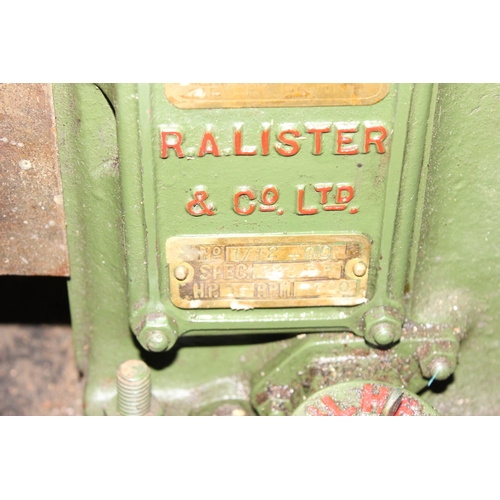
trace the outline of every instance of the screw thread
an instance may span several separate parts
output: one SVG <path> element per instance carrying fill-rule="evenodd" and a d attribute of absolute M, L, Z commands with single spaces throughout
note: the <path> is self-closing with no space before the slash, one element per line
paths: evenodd
<path fill-rule="evenodd" d="M 118 412 L 123 416 L 144 415 L 150 410 L 151 392 L 151 382 L 150 369 L 143 361 L 135 360 L 130 360 L 125 362 L 119 367 L 117 375 L 117 402 Z"/>

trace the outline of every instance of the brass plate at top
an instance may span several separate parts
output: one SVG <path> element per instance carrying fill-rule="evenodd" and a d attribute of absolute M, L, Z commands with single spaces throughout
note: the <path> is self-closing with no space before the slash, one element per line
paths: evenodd
<path fill-rule="evenodd" d="M 279 84 L 236 84 L 164 84 L 166 98 L 175 106 L 182 109 L 223 108 L 267 107 L 294 107 L 371 105 L 380 101 L 389 93 L 390 84 L 344 83 L 325 83 L 315 84 L 311 83 Z"/>
<path fill-rule="evenodd" d="M 167 240 L 166 251 L 169 275 L 171 302 L 178 307 L 187 309 L 208 308 L 226 308 L 237 309 L 302 307 L 321 306 L 352 306 L 366 302 L 366 293 L 369 268 L 370 246 L 369 239 L 362 235 L 247 235 L 243 236 L 205 237 L 174 237 Z"/>

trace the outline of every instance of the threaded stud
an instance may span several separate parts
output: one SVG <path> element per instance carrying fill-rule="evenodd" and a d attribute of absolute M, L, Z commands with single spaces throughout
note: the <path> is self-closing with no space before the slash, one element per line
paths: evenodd
<path fill-rule="evenodd" d="M 146 415 L 150 409 L 151 399 L 151 376 L 149 367 L 143 361 L 137 360 L 128 360 L 120 365 L 117 374 L 117 404 L 119 413 L 125 416 Z"/>

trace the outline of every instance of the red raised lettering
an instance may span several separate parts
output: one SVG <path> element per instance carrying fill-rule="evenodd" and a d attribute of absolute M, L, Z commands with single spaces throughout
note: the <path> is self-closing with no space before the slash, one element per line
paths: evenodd
<path fill-rule="evenodd" d="M 354 191 L 353 187 L 347 184 L 338 184 L 337 187 L 337 196 L 336 201 L 338 204 L 343 203 L 347 203 L 351 201 L 354 195 Z M 347 194 L 346 196 L 342 196 L 345 191 Z"/>
<path fill-rule="evenodd" d="M 266 187 L 263 191 L 262 196 L 262 201 L 263 205 L 260 206 L 260 211 L 265 212 L 271 212 L 276 210 L 275 204 L 277 201 L 279 196 L 277 188 L 271 185 Z"/>
<path fill-rule="evenodd" d="M 324 205 L 323 208 L 326 211 L 342 211 L 346 209 L 347 208 L 346 205 Z"/>
<path fill-rule="evenodd" d="M 308 133 L 314 134 L 314 141 L 313 154 L 318 155 L 322 154 L 322 143 L 321 138 L 323 133 L 327 133 L 331 130 L 329 124 L 312 124 L 306 123 L 306 129 Z"/>
<path fill-rule="evenodd" d="M 255 196 L 253 192 L 248 188 L 241 188 L 234 196 L 234 209 L 237 214 L 242 215 L 248 215 L 253 213 L 255 209 L 256 204 L 252 201 L 250 201 L 248 208 L 244 208 L 240 207 L 239 202 L 241 197 L 245 196 L 249 198 L 250 200 L 254 200 Z"/>
<path fill-rule="evenodd" d="M 307 407 L 307 412 L 312 416 L 327 416 L 326 414 L 321 411 L 315 406 L 311 406 Z"/>
<path fill-rule="evenodd" d="M 333 416 L 351 416 L 355 414 L 357 410 L 353 405 L 345 410 L 341 410 L 334 401 L 329 395 L 325 395 L 321 400 L 323 403 L 330 411 Z"/>
<path fill-rule="evenodd" d="M 219 153 L 218 147 L 211 131 L 207 130 L 204 134 L 200 147 L 199 151 L 198 156 L 202 157 L 206 154 L 212 154 L 217 157 L 220 156 Z"/>
<path fill-rule="evenodd" d="M 385 153 L 384 145 L 382 143 L 387 136 L 387 131 L 383 125 L 370 125 L 369 122 L 365 124 L 365 136 L 364 153 L 368 153 L 370 144 L 375 144 L 378 153 Z M 378 133 L 375 137 L 370 136 L 373 133 Z"/>
<path fill-rule="evenodd" d="M 256 154 L 256 146 L 242 146 L 242 124 L 236 124 L 234 132 L 234 137 L 235 155 L 240 156 L 252 156 Z"/>
<path fill-rule="evenodd" d="M 347 207 L 347 203 L 352 200 L 354 195 L 354 191 L 353 187 L 347 184 L 337 184 L 336 205 L 324 205 L 323 208 L 326 211 L 344 211 Z"/>
<path fill-rule="evenodd" d="M 268 123 L 264 123 L 263 126 L 264 128 L 262 132 L 261 137 L 262 155 L 268 155 L 269 153 L 269 142 L 270 128 L 270 124 Z"/>
<path fill-rule="evenodd" d="M 208 197 L 207 192 L 203 189 L 199 189 L 194 191 L 194 198 L 187 204 L 186 208 L 189 213 L 194 216 L 208 215 L 209 216 L 215 215 L 212 204 L 206 204 L 205 201 Z"/>
<path fill-rule="evenodd" d="M 314 207 L 308 207 L 306 208 L 303 206 L 304 202 L 304 186 L 297 186 L 298 190 L 298 214 L 303 215 L 310 215 L 315 214 L 319 211 Z"/>
<path fill-rule="evenodd" d="M 420 415 L 422 411 L 419 403 L 413 398 L 404 397 L 401 402 L 399 407 L 394 416 L 409 416 Z"/>
<path fill-rule="evenodd" d="M 332 191 L 332 184 L 315 184 L 314 187 L 316 191 L 321 193 L 321 204 L 325 204 L 327 201 L 327 193 L 331 191 Z"/>
<path fill-rule="evenodd" d="M 181 149 L 181 145 L 183 138 L 181 132 L 177 131 L 171 131 L 161 130 L 161 158 L 168 158 L 168 149 L 174 149 L 176 153 L 178 158 L 182 158 L 185 156 Z M 169 137 L 174 137 L 176 138 L 175 142 L 169 141 Z"/>
<path fill-rule="evenodd" d="M 363 388 L 361 400 L 361 408 L 362 412 L 368 413 L 372 413 L 374 403 L 376 406 L 376 410 L 377 414 L 380 414 L 387 399 L 389 392 L 386 386 L 381 386 L 377 395 L 373 393 L 373 384 L 365 384 Z"/>
<path fill-rule="evenodd" d="M 343 146 L 352 143 L 352 137 L 343 135 L 349 133 L 353 133 L 357 132 L 357 123 L 337 123 L 335 124 L 337 131 L 337 141 L 336 154 L 345 154 L 350 155 L 358 153 L 358 146 L 354 144 L 345 147 Z"/>
<path fill-rule="evenodd" d="M 275 147 L 278 153 L 283 156 L 293 156 L 299 151 L 300 147 L 297 141 L 284 137 L 289 134 L 295 137 L 300 137 L 300 131 L 293 129 L 285 129 L 280 132 L 278 138 L 280 142 L 275 144 Z M 283 144 L 291 147 L 291 149 L 287 149 L 283 148 Z"/>

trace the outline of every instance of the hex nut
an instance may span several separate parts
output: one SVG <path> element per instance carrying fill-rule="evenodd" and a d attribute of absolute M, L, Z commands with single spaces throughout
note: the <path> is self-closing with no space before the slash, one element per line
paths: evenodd
<path fill-rule="evenodd" d="M 163 329 L 153 328 L 144 328 L 137 337 L 139 342 L 143 348 L 149 351 L 154 352 L 162 352 L 167 350 L 171 348 L 175 343 L 176 338 L 172 331 L 170 336 Z"/>
<path fill-rule="evenodd" d="M 418 349 L 417 353 L 421 370 L 424 377 L 429 379 L 435 376 L 435 380 L 445 380 L 451 376 L 456 368 L 457 364 L 458 346 L 458 341 L 439 341 L 425 344 Z"/>
<path fill-rule="evenodd" d="M 382 306 L 371 310 L 365 315 L 365 339 L 368 343 L 377 345 L 378 346 L 388 346 L 393 344 L 400 340 L 402 332 L 402 320 L 397 317 L 394 313 L 387 308 Z"/>

